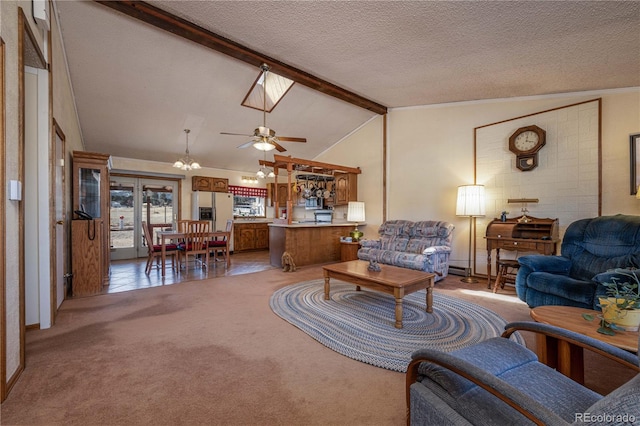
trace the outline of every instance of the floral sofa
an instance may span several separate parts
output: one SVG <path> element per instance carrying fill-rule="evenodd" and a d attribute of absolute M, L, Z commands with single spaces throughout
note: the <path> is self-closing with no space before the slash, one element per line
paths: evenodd
<path fill-rule="evenodd" d="M 362 260 L 372 260 L 384 264 L 436 273 L 435 282 L 447 277 L 454 225 L 443 221 L 423 221 L 415 222 L 404 220 L 391 220 L 383 223 L 378 231 L 380 237 L 376 240 L 360 240 L 361 246 L 358 252 L 358 258 Z"/>

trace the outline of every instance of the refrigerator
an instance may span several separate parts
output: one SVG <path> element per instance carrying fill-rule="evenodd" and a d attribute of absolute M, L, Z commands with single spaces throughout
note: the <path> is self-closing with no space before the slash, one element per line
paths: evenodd
<path fill-rule="evenodd" d="M 191 211 L 193 220 L 210 220 L 211 224 L 210 229 L 215 230 L 225 230 L 227 220 L 233 220 L 233 194 L 229 193 L 198 191 L 192 191 L 192 207 Z M 230 251 L 233 251 L 233 233 L 230 239 Z"/>

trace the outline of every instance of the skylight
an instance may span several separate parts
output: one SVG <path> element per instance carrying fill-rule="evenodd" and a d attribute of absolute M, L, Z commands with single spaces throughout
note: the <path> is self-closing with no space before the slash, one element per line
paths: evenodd
<path fill-rule="evenodd" d="M 295 82 L 272 72 L 268 72 L 266 75 L 266 112 L 271 112 Z M 263 98 L 263 85 L 264 73 L 261 72 L 242 102 L 242 105 L 248 107 L 263 111 L 263 107 L 264 103 Z"/>

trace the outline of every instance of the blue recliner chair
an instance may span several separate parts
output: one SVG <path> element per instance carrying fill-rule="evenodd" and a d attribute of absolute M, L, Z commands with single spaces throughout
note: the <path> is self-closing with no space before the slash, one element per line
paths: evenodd
<path fill-rule="evenodd" d="M 623 215 L 619 214 L 579 220 L 570 224 L 565 233 L 561 247 L 561 256 L 526 255 L 518 258 L 520 266 L 516 279 L 516 290 L 518 297 L 532 307 L 547 305 L 564 305 L 599 310 L 597 296 L 605 294 L 605 288 L 600 284 L 606 280 L 605 271 L 616 268 L 640 268 L 640 216 Z"/>

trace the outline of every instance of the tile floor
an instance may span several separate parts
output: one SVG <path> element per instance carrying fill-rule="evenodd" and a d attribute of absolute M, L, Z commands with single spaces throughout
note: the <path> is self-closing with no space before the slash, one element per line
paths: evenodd
<path fill-rule="evenodd" d="M 173 270 L 168 262 L 165 279 L 162 278 L 160 268 L 153 267 L 149 275 L 145 275 L 146 258 L 111 261 L 110 284 L 104 287 L 103 293 L 112 293 L 128 291 L 139 289 L 213 277 L 237 275 L 261 271 L 274 268 L 269 262 L 269 251 L 259 251 L 235 253 L 231 255 L 231 266 L 227 269 L 223 261 L 212 262 L 208 269 L 203 269 L 199 266 L 194 266 L 193 262 L 189 262 L 189 268 L 179 271 Z"/>

